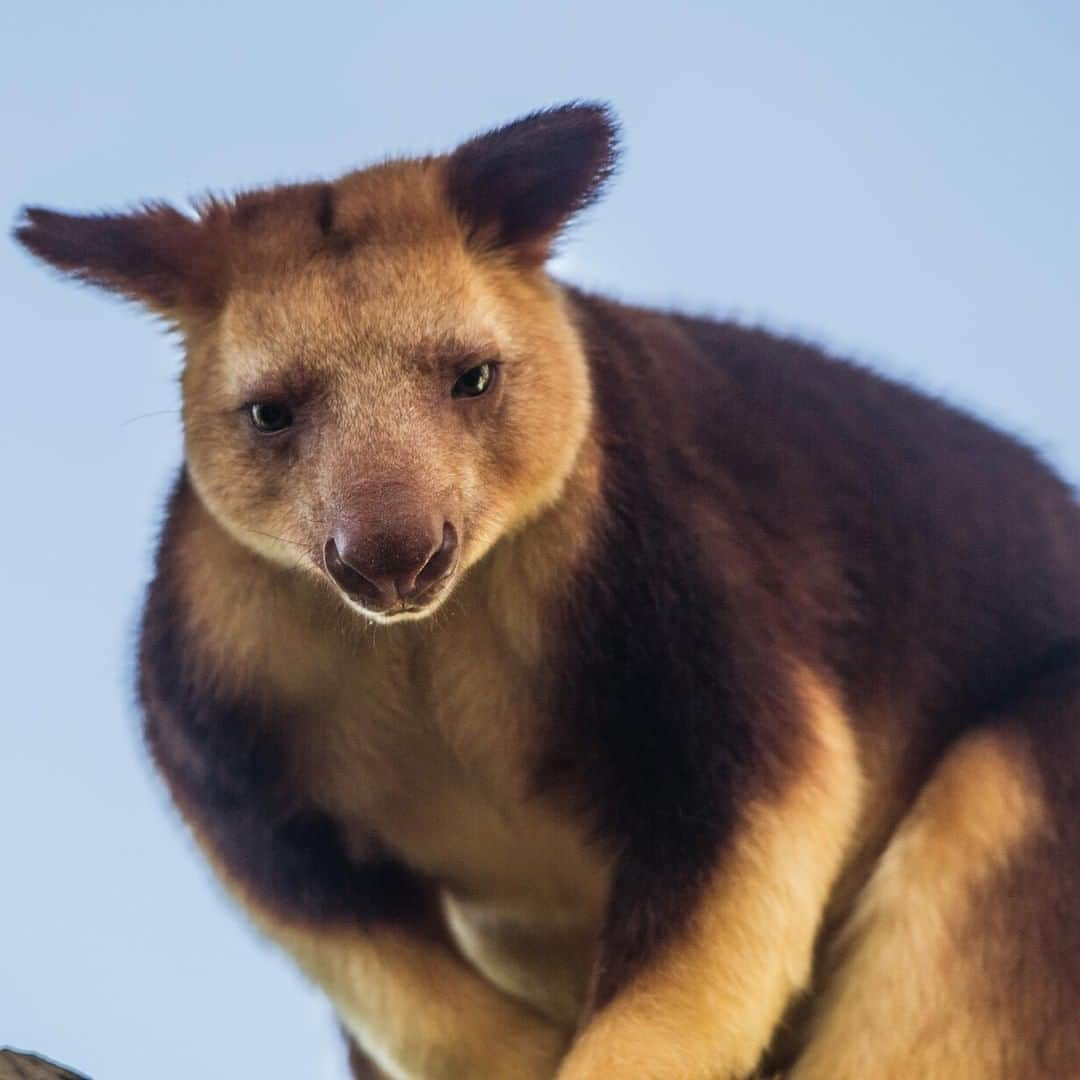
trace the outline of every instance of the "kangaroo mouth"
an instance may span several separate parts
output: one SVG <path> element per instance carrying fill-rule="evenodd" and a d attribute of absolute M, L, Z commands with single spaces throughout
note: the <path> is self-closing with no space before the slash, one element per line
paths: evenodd
<path fill-rule="evenodd" d="M 380 625 L 421 620 L 432 615 L 451 590 L 452 581 L 456 576 L 456 566 L 431 583 L 421 593 L 405 598 L 399 598 L 387 604 L 373 603 L 371 598 L 357 599 L 339 589 L 339 594 L 351 609 Z"/>

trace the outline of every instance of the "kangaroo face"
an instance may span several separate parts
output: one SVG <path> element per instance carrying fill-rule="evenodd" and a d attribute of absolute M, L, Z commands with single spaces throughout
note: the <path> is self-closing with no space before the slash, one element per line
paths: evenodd
<path fill-rule="evenodd" d="M 460 576 L 498 540 L 558 496 L 589 427 L 589 383 L 584 357 L 557 288 L 542 270 L 551 242 L 569 216 L 591 198 L 611 168 L 612 128 L 603 110 L 575 106 L 534 116 L 466 143 L 450 156 L 384 164 L 329 183 L 278 187 L 203 206 L 196 221 L 162 206 L 118 217 L 77 218 L 32 209 L 18 236 L 31 250 L 71 273 L 135 297 L 172 321 L 184 334 L 187 357 L 182 384 L 186 458 L 191 479 L 207 508 L 236 539 L 265 557 L 315 577 L 375 622 L 424 617 L 446 600 Z"/>
<path fill-rule="evenodd" d="M 588 383 L 584 362 L 556 292 L 540 271 L 471 252 L 453 215 L 436 204 L 428 221 L 381 222 L 384 233 L 399 225 L 403 236 L 388 235 L 275 268 L 257 260 L 239 271 L 220 315 L 192 340 L 183 386 L 187 458 L 192 479 L 207 506 L 238 539 L 277 561 L 321 574 L 350 603 L 378 621 L 422 616 L 436 609 L 456 580 L 498 537 L 555 497 L 571 467 L 588 421 Z M 384 178 L 360 176 L 334 200 L 344 219 L 366 195 L 376 208 Z M 420 205 L 428 175 L 415 168 L 393 179 L 415 184 Z"/>

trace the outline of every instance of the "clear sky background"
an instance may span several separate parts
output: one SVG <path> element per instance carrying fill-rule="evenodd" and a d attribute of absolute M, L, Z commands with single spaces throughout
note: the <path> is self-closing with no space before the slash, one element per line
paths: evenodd
<path fill-rule="evenodd" d="M 10 220 L 24 201 L 84 210 L 335 173 L 391 153 L 449 148 L 462 136 L 543 105 L 581 96 L 611 100 L 625 122 L 625 166 L 607 201 L 588 215 L 555 267 L 567 278 L 633 299 L 734 316 L 802 334 L 964 403 L 1034 442 L 1073 479 L 1080 478 L 1077 393 L 1080 388 L 1080 5 L 1068 2 L 600 3 L 200 3 L 181 0 L 23 0 L 0 12 L 0 210 Z M 0 244 L 0 322 L 4 411 L 0 437 L 0 1042 L 39 1049 L 105 1080 L 336 1080 L 345 1074 L 329 1009 L 225 902 L 174 816 L 141 748 L 131 691 L 134 630 L 163 499 L 179 460 L 176 347 L 135 310 L 90 291 L 60 284 L 7 241 Z"/>

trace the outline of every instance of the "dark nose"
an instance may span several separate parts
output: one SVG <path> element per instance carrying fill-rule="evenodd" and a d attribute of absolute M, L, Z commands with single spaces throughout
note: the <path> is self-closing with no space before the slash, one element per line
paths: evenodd
<path fill-rule="evenodd" d="M 455 565 L 458 539 L 455 527 L 447 521 L 443 526 L 441 536 L 422 533 L 396 536 L 392 535 L 370 536 L 340 526 L 324 545 L 325 568 L 334 581 L 351 599 L 376 612 L 384 611 L 403 601 L 415 601 L 434 584 L 449 574 Z"/>

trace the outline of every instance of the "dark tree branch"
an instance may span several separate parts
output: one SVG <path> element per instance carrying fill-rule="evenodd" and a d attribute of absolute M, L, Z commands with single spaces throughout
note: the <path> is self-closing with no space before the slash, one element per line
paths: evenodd
<path fill-rule="evenodd" d="M 90 1080 L 86 1076 L 68 1069 L 37 1055 L 13 1050 L 9 1048 L 2 1048 L 0 1052 L 0 1080 Z"/>

